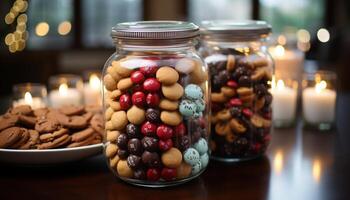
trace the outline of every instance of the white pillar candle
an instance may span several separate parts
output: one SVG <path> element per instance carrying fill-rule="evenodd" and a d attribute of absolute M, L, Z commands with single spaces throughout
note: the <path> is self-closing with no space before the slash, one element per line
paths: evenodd
<path fill-rule="evenodd" d="M 84 101 L 86 105 L 102 105 L 102 100 L 101 85 L 101 81 L 96 74 L 92 74 L 89 79 L 89 83 L 85 83 L 84 86 Z"/>
<path fill-rule="evenodd" d="M 295 50 L 288 50 L 284 49 L 284 47 L 280 45 L 277 45 L 277 46 L 270 49 L 270 51 L 269 51 L 273 58 L 275 63 L 275 73 L 276 77 L 280 77 L 289 78 L 295 80 L 301 81 L 301 76 L 303 72 L 304 56 L 303 52 Z"/>
<path fill-rule="evenodd" d="M 285 122 L 286 123 L 292 123 L 295 118 L 296 107 L 297 97 L 297 90 L 290 87 L 285 86 L 283 80 L 279 80 L 276 87 L 274 84 L 274 79 L 273 82 L 271 92 L 273 96 L 272 106 L 273 110 L 273 118 L 274 122 L 281 123 Z"/>
<path fill-rule="evenodd" d="M 52 107 L 56 107 L 54 108 L 60 107 L 66 105 L 81 105 L 82 97 L 81 93 L 78 89 L 72 88 L 68 88 L 67 84 L 64 83 L 60 85 L 58 90 L 54 90 L 50 92 L 49 97 L 50 102 Z"/>
<path fill-rule="evenodd" d="M 309 87 L 304 89 L 302 95 L 303 109 L 303 113 L 304 117 L 307 122 L 312 124 L 323 123 L 331 123 L 334 121 L 335 113 L 336 93 L 334 90 L 326 89 L 327 85 L 326 81 L 321 81 L 314 87 Z"/>
<path fill-rule="evenodd" d="M 38 97 L 32 97 L 31 93 L 30 92 L 26 92 L 23 99 L 19 99 L 13 102 L 13 107 L 19 106 L 22 105 L 29 105 L 34 109 L 46 107 L 46 103 L 45 102 L 42 98 Z"/>

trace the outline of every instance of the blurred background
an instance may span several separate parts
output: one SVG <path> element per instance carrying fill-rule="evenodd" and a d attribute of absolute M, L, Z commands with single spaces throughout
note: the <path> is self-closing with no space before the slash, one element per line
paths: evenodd
<path fill-rule="evenodd" d="M 2 76 L 0 80 L 0 95 L 10 95 L 14 84 L 25 82 L 36 82 L 47 84 L 48 78 L 54 74 L 65 73 L 81 74 L 87 70 L 102 70 L 105 61 L 115 50 L 110 35 L 111 27 L 120 22 L 142 20 L 183 20 L 198 23 L 203 20 L 224 19 L 259 19 L 268 21 L 273 27 L 272 44 L 291 45 L 305 53 L 305 68 L 329 69 L 337 72 L 340 90 L 350 90 L 350 82 L 346 74 L 350 74 L 350 69 L 347 65 L 350 61 L 350 0 L 294 0 L 290 1 L 280 0 L 159 0 L 52 0 L 37 0 L 21 1 L 9 0 L 0 2 L 0 38 L 0 72 Z"/>

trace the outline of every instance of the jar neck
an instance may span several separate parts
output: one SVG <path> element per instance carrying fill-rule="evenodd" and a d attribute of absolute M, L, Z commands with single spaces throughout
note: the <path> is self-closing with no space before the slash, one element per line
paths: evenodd
<path fill-rule="evenodd" d="M 163 40 L 133 40 L 119 39 L 115 41 L 115 43 L 117 52 L 124 51 L 167 51 L 172 52 L 188 50 L 192 50 L 198 42 L 197 39 L 185 39 Z"/>

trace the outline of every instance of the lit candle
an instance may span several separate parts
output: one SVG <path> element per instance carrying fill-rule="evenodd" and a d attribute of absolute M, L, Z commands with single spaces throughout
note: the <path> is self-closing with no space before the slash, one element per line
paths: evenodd
<path fill-rule="evenodd" d="M 269 51 L 273 58 L 275 63 L 275 75 L 278 77 L 290 78 L 296 80 L 301 81 L 301 76 L 304 69 L 303 70 L 304 55 L 301 51 L 285 49 L 282 45 L 276 45 L 278 46 L 269 49 Z"/>
<path fill-rule="evenodd" d="M 46 105 L 43 99 L 39 97 L 32 97 L 31 93 L 29 92 L 25 92 L 24 98 L 20 99 L 17 100 L 13 102 L 13 105 L 14 107 L 22 105 L 30 105 L 33 109 L 42 108 L 46 106 Z"/>
<path fill-rule="evenodd" d="M 273 120 L 276 126 L 283 126 L 284 124 L 288 125 L 294 121 L 295 117 L 296 108 L 297 96 L 297 90 L 290 87 L 285 86 L 283 80 L 278 80 L 276 85 L 274 80 L 272 80 L 272 85 L 271 92 L 273 96 L 272 107 L 273 105 Z"/>
<path fill-rule="evenodd" d="M 67 84 L 66 83 L 62 83 L 59 87 L 59 88 L 60 89 L 51 91 L 49 95 L 49 99 L 52 107 L 60 107 L 66 105 L 79 105 L 81 104 L 82 96 L 78 89 L 72 88 L 68 88 Z"/>
<path fill-rule="evenodd" d="M 99 77 L 95 74 L 92 74 L 89 78 L 89 83 L 85 83 L 84 86 L 84 101 L 86 105 L 102 105 L 101 90 L 101 81 Z"/>
<path fill-rule="evenodd" d="M 316 83 L 315 87 L 309 87 L 304 89 L 303 92 L 302 103 L 303 101 L 303 113 L 304 117 L 307 122 L 312 124 L 325 123 L 331 123 L 334 121 L 335 113 L 336 93 L 334 90 L 326 89 L 327 85 L 326 81 L 322 80 Z"/>

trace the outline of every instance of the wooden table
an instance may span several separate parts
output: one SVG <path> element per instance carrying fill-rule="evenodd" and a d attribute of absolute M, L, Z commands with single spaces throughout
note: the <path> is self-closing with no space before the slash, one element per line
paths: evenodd
<path fill-rule="evenodd" d="M 114 177 L 109 171 L 102 156 L 98 156 L 84 161 L 48 167 L 23 167 L 0 164 L 0 199 L 6 200 L 11 199 L 137 199 L 236 199 L 273 199 L 277 200 L 286 199 L 350 199 L 350 132 L 350 95 L 339 95 L 337 114 L 337 130 L 332 132 L 324 133 L 303 130 L 301 119 L 295 128 L 287 129 L 275 129 L 273 133 L 273 139 L 266 156 L 253 161 L 228 165 L 222 163 L 212 162 L 202 176 L 189 183 L 175 187 L 159 189 L 154 189 L 137 187 L 126 184 Z"/>

